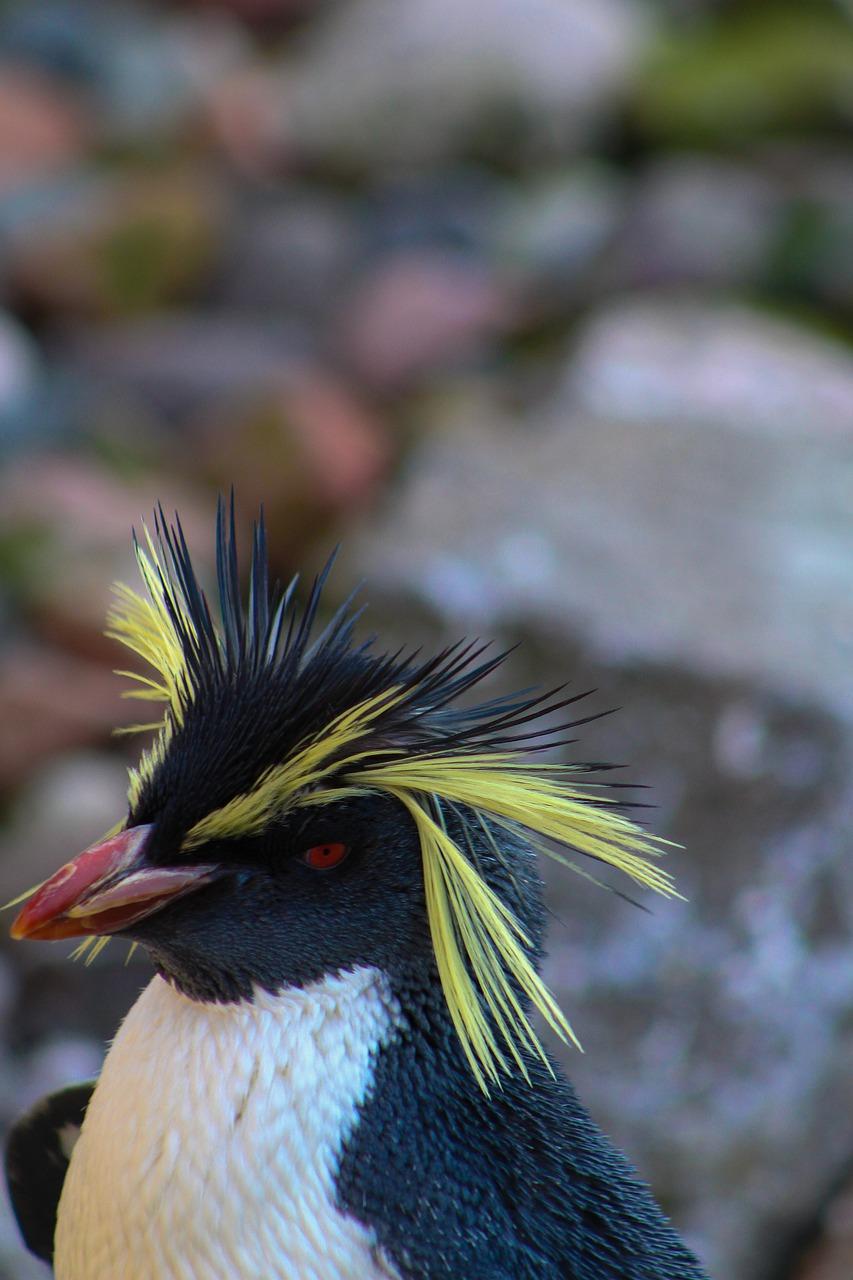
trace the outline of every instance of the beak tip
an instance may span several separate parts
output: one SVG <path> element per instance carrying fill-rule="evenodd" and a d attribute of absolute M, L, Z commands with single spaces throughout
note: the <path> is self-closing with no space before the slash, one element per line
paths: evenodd
<path fill-rule="evenodd" d="M 34 921 L 32 907 L 33 901 L 31 898 L 19 911 L 9 928 L 10 937 L 17 941 L 29 938 L 38 926 L 38 920 Z"/>
<path fill-rule="evenodd" d="M 10 936 L 15 940 L 55 940 L 79 935 L 90 931 L 78 921 L 70 919 L 68 913 L 99 881 L 132 865 L 150 832 L 150 826 L 142 826 L 122 831 L 92 846 L 66 864 L 37 888 L 27 900 L 10 926 Z"/>

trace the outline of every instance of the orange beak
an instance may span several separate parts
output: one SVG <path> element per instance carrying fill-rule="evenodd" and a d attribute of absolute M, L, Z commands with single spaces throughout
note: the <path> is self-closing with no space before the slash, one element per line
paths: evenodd
<path fill-rule="evenodd" d="M 22 909 L 11 926 L 11 936 L 17 939 L 52 940 L 85 935 L 105 935 L 119 931 L 155 912 L 172 901 L 210 882 L 218 871 L 214 865 L 151 867 L 143 861 L 143 851 L 151 830 L 150 825 L 126 829 L 89 848 L 64 866 L 38 888 Z"/>

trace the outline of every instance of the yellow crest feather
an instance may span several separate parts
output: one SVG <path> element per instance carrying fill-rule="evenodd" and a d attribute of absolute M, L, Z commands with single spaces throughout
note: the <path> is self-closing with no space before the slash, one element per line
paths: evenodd
<path fill-rule="evenodd" d="M 451 1017 L 474 1076 L 486 1094 L 489 1082 L 499 1083 L 501 1072 L 509 1069 L 477 992 L 482 996 L 493 1021 L 521 1074 L 530 1079 L 520 1051 L 522 1047 L 548 1061 L 540 1043 L 507 978 L 508 974 L 560 1038 L 579 1044 L 570 1026 L 522 948 L 531 944 L 511 912 L 481 877 L 443 827 L 412 795 L 401 789 L 385 787 L 406 806 L 420 833 L 427 908 L 438 969 Z"/>
<path fill-rule="evenodd" d="M 147 594 L 147 598 L 123 583 L 115 583 L 113 589 L 116 601 L 108 613 L 105 634 L 130 649 L 159 674 L 159 680 L 130 670 L 120 670 L 115 673 L 135 682 L 135 687 L 125 691 L 124 697 L 166 703 L 162 718 L 158 721 L 124 727 L 122 733 L 139 732 L 154 729 L 159 731 L 156 739 L 142 754 L 138 767 L 129 771 L 129 802 L 132 807 L 138 801 L 144 780 L 152 775 L 165 755 L 174 726 L 183 723 L 185 706 L 192 692 L 184 644 L 175 622 L 175 617 L 180 617 L 191 637 L 194 633 L 192 618 L 183 610 L 148 528 L 143 522 L 145 549 L 135 540 L 134 547 L 137 563 Z"/>
<path fill-rule="evenodd" d="M 121 582 L 114 585 L 117 602 L 108 614 L 106 633 L 133 651 L 159 674 L 159 680 L 130 671 L 119 672 L 142 687 L 127 691 L 126 696 L 165 702 L 176 723 L 180 725 L 190 686 L 184 645 L 174 619 L 179 616 L 191 635 L 193 630 L 192 618 L 181 607 L 165 570 L 149 530 L 143 525 L 147 550 L 136 542 L 135 550 L 138 567 L 148 594 L 146 598 Z"/>
<path fill-rule="evenodd" d="M 619 869 L 639 883 L 667 896 L 678 896 L 669 875 L 648 859 L 660 855 L 664 842 L 651 836 L 625 817 L 609 809 L 606 802 L 564 782 L 572 766 L 544 765 L 534 770 L 513 753 L 504 753 L 441 754 L 410 757 L 347 773 L 347 782 L 358 788 L 379 788 L 397 797 L 413 817 L 421 839 L 428 916 L 438 968 L 451 1017 L 473 1073 L 484 1092 L 508 1067 L 482 1005 L 483 999 L 508 1051 L 526 1077 L 518 1048 L 524 1048 L 547 1060 L 537 1035 L 512 990 L 515 983 L 561 1039 L 580 1047 L 572 1028 L 523 949 L 528 942 L 518 922 L 424 804 L 439 807 L 442 800 L 461 805 L 564 846 L 568 846 Z M 536 847 L 571 867 L 564 854 L 539 840 Z"/>

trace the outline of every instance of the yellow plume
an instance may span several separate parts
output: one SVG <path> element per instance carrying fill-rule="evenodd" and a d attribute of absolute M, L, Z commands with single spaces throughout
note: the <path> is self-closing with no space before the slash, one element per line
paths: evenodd
<path fill-rule="evenodd" d="M 189 638 L 195 634 L 191 616 L 182 608 L 169 575 L 165 570 L 150 532 L 143 522 L 143 532 L 147 550 L 135 541 L 134 548 L 138 566 L 147 594 L 147 598 L 122 583 L 115 583 L 113 589 L 116 601 L 108 613 L 105 634 L 129 648 L 157 672 L 159 679 L 126 670 L 115 672 L 133 681 L 138 686 L 125 691 L 125 697 L 166 703 L 164 713 L 160 721 L 123 728 L 124 733 L 155 729 L 160 730 L 156 739 L 142 754 L 138 767 L 129 771 L 129 802 L 132 808 L 138 800 L 145 780 L 151 777 L 167 751 L 174 725 L 182 725 L 186 705 L 193 691 L 188 667 L 185 646 L 174 620 L 179 616 Z"/>
<path fill-rule="evenodd" d="M 312 803 L 375 788 L 395 796 L 411 814 L 420 836 L 428 917 L 438 969 L 451 1017 L 474 1076 L 485 1093 L 510 1067 L 495 1036 L 493 1025 L 517 1067 L 528 1077 L 520 1051 L 527 1050 L 548 1062 L 540 1042 L 514 991 L 519 988 L 561 1040 L 580 1046 L 572 1028 L 528 958 L 529 940 L 516 919 L 449 835 L 443 820 L 441 801 L 458 804 L 496 820 L 499 826 L 527 829 L 541 850 L 566 864 L 565 854 L 542 839 L 575 849 L 620 870 L 639 883 L 667 896 L 678 896 L 670 876 L 648 859 L 660 855 L 664 843 L 609 807 L 611 803 L 567 782 L 572 766 L 545 764 L 534 770 L 513 752 L 409 756 L 345 773 L 347 786 L 309 799 Z M 491 844 L 500 857 L 498 840 L 492 835 Z"/>

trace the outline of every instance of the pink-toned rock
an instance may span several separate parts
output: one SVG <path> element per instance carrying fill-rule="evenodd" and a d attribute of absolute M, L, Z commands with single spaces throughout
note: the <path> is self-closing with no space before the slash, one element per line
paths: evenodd
<path fill-rule="evenodd" d="M 108 742 L 115 727 L 140 721 L 140 704 L 122 698 L 122 682 L 107 667 L 52 649 L 22 644 L 6 652 L 0 661 L 0 791 L 8 791 L 21 783 L 44 760 L 75 748 Z"/>
<path fill-rule="evenodd" d="M 13 65 L 0 66 L 0 195 L 31 181 L 41 179 L 65 168 L 79 158 L 89 131 L 89 117 L 83 100 L 69 89 L 59 85 L 33 70 Z"/>
<path fill-rule="evenodd" d="M 345 357 L 363 379 L 381 389 L 394 389 L 433 368 L 473 356 L 508 326 L 512 315 L 510 301 L 504 289 L 479 266 L 436 251 L 423 251 L 384 260 L 362 281 L 344 305 L 341 326 L 341 340 Z"/>
<path fill-rule="evenodd" d="M 290 156 L 290 137 L 281 78 L 263 68 L 255 66 L 239 69 L 210 87 L 203 108 L 202 118 L 208 132 L 236 169 L 250 176 L 258 176 L 278 171 Z"/>
<path fill-rule="evenodd" d="M 0 480 L 0 534 L 12 537 L 19 550 L 18 578 L 26 609 L 39 631 L 53 643 L 77 654 L 112 665 L 117 652 L 102 636 L 105 616 L 111 600 L 110 584 L 118 578 L 135 584 L 137 578 L 130 536 L 132 527 L 139 529 L 143 518 L 150 523 L 154 503 L 160 499 L 168 515 L 178 507 L 190 545 L 202 566 L 211 562 L 210 509 L 201 505 L 187 485 L 159 476 L 130 481 L 111 473 L 96 461 L 56 454 L 25 459 L 6 469 Z"/>
<path fill-rule="evenodd" d="M 266 512 L 272 556 L 284 567 L 298 567 L 304 549 L 317 540 L 331 540 L 331 527 L 370 502 L 389 469 L 394 452 L 384 422 L 343 383 L 321 369 L 305 369 L 289 374 L 279 388 L 265 394 L 248 406 L 239 404 L 215 418 L 197 424 L 192 441 L 194 464 L 220 489 L 233 484 L 246 518 L 253 517 L 262 501 Z"/>
<path fill-rule="evenodd" d="M 390 445 L 383 424 L 341 384 L 321 375 L 305 374 L 284 392 L 283 414 L 303 457 L 306 474 L 310 475 L 317 499 L 332 510 L 348 510 L 361 507 L 372 497 L 390 462 Z"/>

